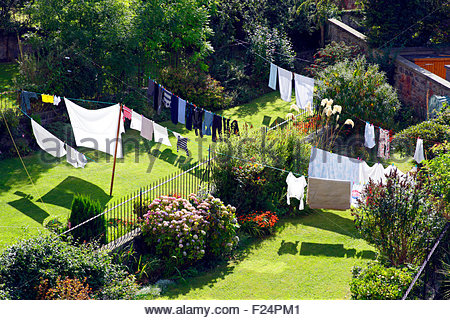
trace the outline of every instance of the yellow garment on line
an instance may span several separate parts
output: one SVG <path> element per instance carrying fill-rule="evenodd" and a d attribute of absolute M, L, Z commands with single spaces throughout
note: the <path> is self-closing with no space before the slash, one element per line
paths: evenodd
<path fill-rule="evenodd" d="M 42 94 L 42 102 L 47 103 L 52 103 L 53 105 L 54 101 L 54 96 L 50 95 Z"/>

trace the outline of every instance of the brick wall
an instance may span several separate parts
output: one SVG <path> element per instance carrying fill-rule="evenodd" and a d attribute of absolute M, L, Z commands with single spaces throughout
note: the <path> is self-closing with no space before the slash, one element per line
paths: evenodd
<path fill-rule="evenodd" d="M 450 95 L 450 82 L 418 66 L 412 62 L 402 57 L 401 54 L 411 54 L 411 49 L 407 49 L 400 53 L 395 62 L 395 83 L 394 87 L 398 90 L 399 99 L 407 106 L 415 110 L 416 115 L 424 119 L 426 115 L 426 105 L 427 91 L 430 98 L 432 94 L 441 95 Z M 345 24 L 335 19 L 329 19 L 328 24 L 328 39 L 331 41 L 342 41 L 348 44 L 356 44 L 366 51 L 370 50 L 366 41 L 366 36 Z M 414 48 L 416 53 L 420 48 Z"/>

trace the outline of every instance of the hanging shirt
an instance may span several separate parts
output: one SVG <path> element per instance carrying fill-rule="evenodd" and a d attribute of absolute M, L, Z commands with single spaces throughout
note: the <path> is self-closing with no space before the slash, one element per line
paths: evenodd
<path fill-rule="evenodd" d="M 178 153 L 180 148 L 181 149 L 185 151 L 188 158 L 190 156 L 189 151 L 187 145 L 188 139 L 175 132 L 173 132 L 173 133 L 177 140 L 177 151 Z"/>
<path fill-rule="evenodd" d="M 153 80 L 149 78 L 147 92 L 147 98 L 150 103 L 152 97 L 154 96 L 155 90 L 155 84 Z"/>
<path fill-rule="evenodd" d="M 296 103 L 298 107 L 302 109 L 306 109 L 308 102 L 310 102 L 312 107 L 313 103 L 314 82 L 313 78 L 306 77 L 301 75 L 295 74 L 294 77 L 295 87 Z"/>
<path fill-rule="evenodd" d="M 179 102 L 179 98 L 173 94 L 170 106 L 171 112 L 171 120 L 173 124 L 177 124 L 178 122 L 178 116 Z"/>
<path fill-rule="evenodd" d="M 141 133 L 140 135 L 144 138 L 150 141 L 154 140 L 153 139 L 154 126 L 154 122 L 151 120 L 143 116 L 141 116 Z"/>
<path fill-rule="evenodd" d="M 185 116 L 186 106 L 186 101 L 180 98 L 178 100 L 178 123 L 185 124 L 186 121 L 185 120 L 186 114 Z"/>
<path fill-rule="evenodd" d="M 307 202 L 311 209 L 326 209 L 345 210 L 350 209 L 351 201 L 351 181 L 332 180 L 309 177 L 308 181 Z"/>
<path fill-rule="evenodd" d="M 359 179 L 359 171 L 360 161 L 355 159 L 335 154 L 313 147 L 311 149 L 311 153 L 308 173 L 309 177 L 336 180 L 350 181 L 353 183 L 358 183 Z"/>
<path fill-rule="evenodd" d="M 154 131 L 154 138 L 155 142 L 158 142 L 168 146 L 172 146 L 169 139 L 168 134 L 167 128 L 164 127 L 156 123 L 153 123 Z"/>
<path fill-rule="evenodd" d="M 58 106 L 61 101 L 61 97 L 55 95 L 53 98 L 53 104 L 56 106 Z"/>
<path fill-rule="evenodd" d="M 186 105 L 186 127 L 188 130 L 192 130 L 193 124 L 193 113 L 194 107 L 192 104 L 188 103 Z"/>
<path fill-rule="evenodd" d="M 218 115 L 214 114 L 213 118 L 212 131 L 212 141 L 215 142 L 217 141 L 217 137 L 219 137 L 219 139 L 222 139 L 222 117 Z"/>
<path fill-rule="evenodd" d="M 390 140 L 389 131 L 384 129 L 380 128 L 380 134 L 379 143 L 378 156 L 385 159 L 389 159 L 390 155 Z"/>
<path fill-rule="evenodd" d="M 172 93 L 163 88 L 162 103 L 163 104 L 165 108 L 170 108 L 170 106 L 172 98 Z"/>
<path fill-rule="evenodd" d="M 270 67 L 269 83 L 268 85 L 271 89 L 276 90 L 277 78 L 277 71 L 278 67 L 274 64 L 272 63 L 271 62 Z"/>
<path fill-rule="evenodd" d="M 291 102 L 292 90 L 292 72 L 284 69 L 280 67 L 278 67 L 279 88 L 281 97 L 281 99 L 287 102 Z"/>
<path fill-rule="evenodd" d="M 366 122 L 365 129 L 365 144 L 364 142 L 365 147 L 369 148 L 370 149 L 374 147 L 376 143 L 375 140 L 375 136 L 374 125 L 370 124 L 371 123 Z"/>
<path fill-rule="evenodd" d="M 407 175 L 405 174 L 396 167 L 396 166 L 392 164 L 390 165 L 384 169 L 383 182 L 384 183 L 386 183 L 387 179 L 386 175 L 387 176 L 391 175 L 395 171 L 400 178 L 400 181 L 404 181 L 407 177 Z"/>
<path fill-rule="evenodd" d="M 85 156 L 81 153 L 66 144 L 65 146 L 66 148 L 67 153 L 66 158 L 67 162 L 76 168 L 80 168 L 78 167 L 84 168 L 87 163 L 87 160 Z"/>
<path fill-rule="evenodd" d="M 425 160 L 423 146 L 423 140 L 419 138 L 418 138 L 416 143 L 416 147 L 414 156 L 414 160 L 418 163 L 423 162 L 421 161 Z"/>
<path fill-rule="evenodd" d="M 192 120 L 193 128 L 195 129 L 195 133 L 197 136 L 200 135 L 200 137 L 203 137 L 203 128 L 202 130 L 203 118 L 204 110 L 198 107 L 194 107 L 193 111 L 193 115 Z"/>
<path fill-rule="evenodd" d="M 359 184 L 363 185 L 367 184 L 370 180 L 370 179 L 374 181 L 376 183 L 383 181 L 384 177 L 384 169 L 383 165 L 379 163 L 375 164 L 371 167 L 364 161 L 363 160 L 360 164 L 359 180 Z"/>
<path fill-rule="evenodd" d="M 204 120 L 202 123 L 202 131 L 203 135 L 210 135 L 212 134 L 211 129 L 213 122 L 213 113 L 209 112 L 210 111 L 205 111 L 205 115 Z"/>
<path fill-rule="evenodd" d="M 117 158 L 123 158 L 122 145 L 122 141 L 121 134 L 124 133 L 123 112 L 119 117 L 120 108 L 119 104 L 104 108 L 95 110 L 88 110 L 77 105 L 64 97 L 65 103 L 69 116 L 77 146 L 82 146 L 98 150 L 109 154 L 114 155 L 117 143 Z M 117 138 L 117 132 L 119 126 L 119 135 Z"/>
<path fill-rule="evenodd" d="M 299 210 L 303 210 L 304 208 L 303 198 L 304 196 L 304 189 L 307 185 L 305 177 L 303 176 L 296 178 L 290 171 L 286 179 L 287 187 L 287 204 L 290 205 L 290 199 L 291 197 L 296 198 L 300 201 Z"/>
<path fill-rule="evenodd" d="M 33 92 L 23 91 L 22 90 L 20 97 L 20 106 L 23 112 L 24 110 L 25 114 L 27 112 L 31 109 L 30 102 L 30 100 L 31 98 L 38 99 L 37 94 Z"/>
<path fill-rule="evenodd" d="M 125 106 L 124 105 L 122 111 L 123 109 L 124 118 L 131 120 L 132 120 L 132 110 L 129 108 Z"/>
<path fill-rule="evenodd" d="M 141 131 L 142 127 L 142 115 L 141 115 L 133 110 L 132 111 L 132 112 L 130 128 L 136 130 Z"/>
<path fill-rule="evenodd" d="M 64 143 L 44 128 L 32 119 L 31 120 L 32 130 L 35 137 L 36 141 L 40 148 L 55 157 L 61 157 L 65 155 L 66 151 L 64 148 Z"/>
<path fill-rule="evenodd" d="M 53 104 L 54 102 L 54 97 L 52 95 L 42 94 L 41 96 L 43 104 L 44 103 L 49 103 Z"/>

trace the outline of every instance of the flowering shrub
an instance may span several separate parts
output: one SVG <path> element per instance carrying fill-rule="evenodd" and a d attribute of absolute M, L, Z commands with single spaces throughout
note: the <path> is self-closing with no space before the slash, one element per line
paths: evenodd
<path fill-rule="evenodd" d="M 275 227 L 277 222 L 278 222 L 278 218 L 276 214 L 269 211 L 264 212 L 254 212 L 250 214 L 239 217 L 238 220 L 241 225 L 241 229 L 246 232 L 250 234 L 251 236 L 260 237 L 266 236 L 274 233 L 276 229 Z"/>
<path fill-rule="evenodd" d="M 67 277 L 63 280 L 59 275 L 57 278 L 55 287 L 49 287 L 49 281 L 46 279 L 42 279 L 37 289 L 38 293 L 37 298 L 39 300 L 89 300 L 90 298 L 91 290 L 86 282 L 86 278 L 82 281 L 76 279 L 71 279 Z"/>
<path fill-rule="evenodd" d="M 219 199 L 209 196 L 205 199 L 199 199 L 195 194 L 191 194 L 187 200 L 180 197 L 164 196 L 154 199 L 149 205 L 149 212 L 142 217 L 141 228 L 146 243 L 159 256 L 163 259 L 171 262 L 172 266 L 186 266 L 207 256 L 217 257 L 231 252 L 233 248 L 237 245 L 236 230 L 238 226 L 234 214 L 234 209 L 230 205 L 226 206 Z"/>

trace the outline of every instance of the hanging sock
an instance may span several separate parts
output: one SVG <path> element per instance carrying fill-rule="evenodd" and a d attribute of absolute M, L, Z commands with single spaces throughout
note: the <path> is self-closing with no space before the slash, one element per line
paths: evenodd
<path fill-rule="evenodd" d="M 173 132 L 174 135 L 177 139 L 177 151 L 178 153 L 180 148 L 181 149 L 185 151 L 188 158 L 190 156 L 189 151 L 187 146 L 188 138 L 186 138 L 175 132 Z"/>
<path fill-rule="evenodd" d="M 186 123 L 185 119 L 186 109 L 186 101 L 180 98 L 178 100 L 178 123 L 184 124 Z"/>
<path fill-rule="evenodd" d="M 42 94 L 41 96 L 43 104 L 44 103 L 49 103 L 53 104 L 54 102 L 54 97 L 52 95 Z"/>
<path fill-rule="evenodd" d="M 125 132 L 123 118 L 123 113 L 119 116 L 120 108 L 119 104 L 104 108 L 95 110 L 88 110 L 77 105 L 64 97 L 65 103 L 69 116 L 77 146 L 82 146 L 98 150 L 110 154 L 114 156 L 117 143 L 117 158 L 123 158 L 122 145 L 122 141 L 121 134 Z M 118 125 L 120 129 L 118 138 L 117 131 Z"/>
<path fill-rule="evenodd" d="M 371 123 L 366 122 L 365 129 L 365 147 L 369 148 L 369 149 L 373 148 L 376 144 L 375 140 L 375 136 L 374 125 L 370 124 Z"/>
<path fill-rule="evenodd" d="M 80 168 L 78 167 L 84 168 L 87 162 L 87 160 L 85 156 L 81 153 L 66 144 L 65 146 L 66 148 L 67 153 L 66 158 L 67 162 L 76 168 Z"/>
<path fill-rule="evenodd" d="M 299 207 L 299 211 L 304 209 L 304 204 L 303 200 L 304 194 L 304 188 L 308 185 L 304 176 L 297 178 L 290 171 L 286 179 L 287 187 L 287 204 L 290 205 L 290 199 L 291 197 L 296 198 L 300 201 Z"/>
<path fill-rule="evenodd" d="M 161 143 L 168 146 L 172 146 L 169 139 L 168 134 L 167 128 L 164 127 L 156 123 L 153 123 L 154 133 L 154 141 L 157 142 Z"/>
<path fill-rule="evenodd" d="M 312 107 L 313 103 L 314 80 L 314 79 L 300 75 L 294 74 L 295 89 L 296 101 L 297 106 L 302 109 L 306 110 L 306 107 L 309 101 Z"/>
<path fill-rule="evenodd" d="M 278 67 L 274 64 L 272 63 L 271 62 L 270 67 L 269 83 L 268 85 L 271 89 L 276 90 L 277 78 L 277 71 Z"/>
<path fill-rule="evenodd" d="M 141 131 L 142 129 L 142 115 L 141 115 L 133 110 L 132 111 L 132 112 L 130 128 L 136 130 Z"/>
<path fill-rule="evenodd" d="M 378 157 L 380 157 L 385 159 L 389 159 L 390 155 L 390 142 L 389 131 L 384 129 L 380 128 L 379 148 L 378 149 Z"/>
<path fill-rule="evenodd" d="M 292 90 L 292 72 L 284 69 L 278 66 L 278 70 L 279 86 L 281 99 L 287 102 L 291 102 Z"/>
<path fill-rule="evenodd" d="M 171 120 L 173 124 L 177 124 L 178 122 L 178 116 L 179 102 L 179 98 L 173 94 L 170 106 L 171 112 Z"/>
<path fill-rule="evenodd" d="M 146 139 L 150 141 L 154 140 L 153 139 L 154 126 L 154 122 L 144 116 L 141 116 L 141 136 Z"/>
<path fill-rule="evenodd" d="M 35 137 L 36 141 L 40 148 L 55 157 L 59 158 L 67 154 L 64 148 L 64 143 L 32 119 L 31 120 L 32 130 Z"/>
<path fill-rule="evenodd" d="M 419 138 L 417 140 L 415 152 L 414 156 L 414 160 L 418 163 L 421 163 L 424 159 L 425 161 L 423 146 L 423 140 Z"/>

